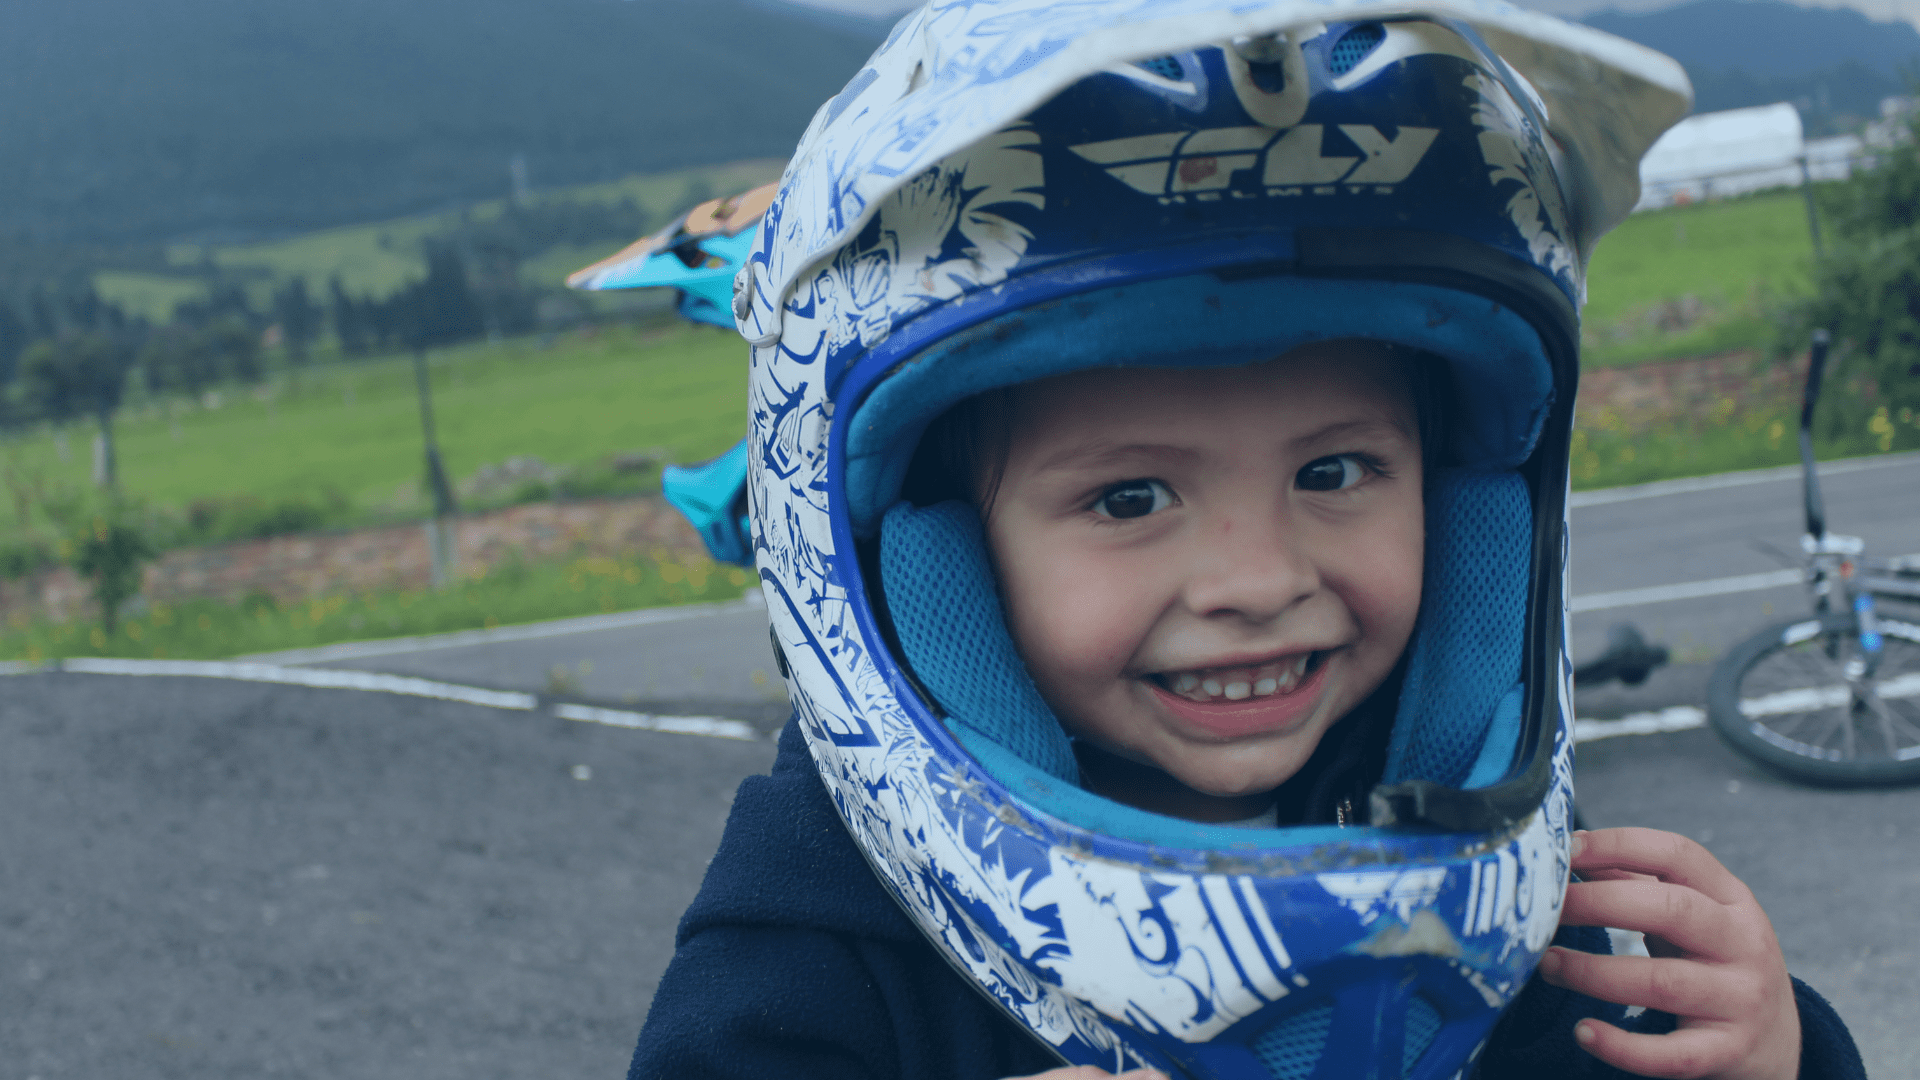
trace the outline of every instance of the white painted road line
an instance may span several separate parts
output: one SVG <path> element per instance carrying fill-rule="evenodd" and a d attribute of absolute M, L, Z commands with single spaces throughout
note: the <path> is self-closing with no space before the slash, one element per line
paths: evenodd
<path fill-rule="evenodd" d="M 66 672 L 109 675 L 202 677 L 326 688 L 374 691 L 454 701 L 486 707 L 515 710 L 532 710 L 539 704 L 534 694 L 491 690 L 415 678 L 354 671 L 287 667 L 254 663 L 120 659 L 104 658 L 75 658 L 59 662 L 58 668 Z"/>
<path fill-rule="evenodd" d="M 759 742 L 761 737 L 755 728 L 742 721 L 713 717 L 691 716 L 666 716 L 572 704 L 557 704 L 554 710 L 559 717 L 571 720 L 597 723 L 633 729 L 699 735 Z"/>
<path fill-rule="evenodd" d="M 1806 579 L 1804 570 L 1795 569 L 1756 573 L 1729 577 L 1576 596 L 1570 602 L 1571 611 L 1576 614 L 1590 611 L 1759 590 L 1803 583 Z"/>
<path fill-rule="evenodd" d="M 1792 569 L 1765 572 L 1576 596 L 1570 602 L 1571 613 L 1578 614 L 1589 611 L 1649 604 L 1768 589 L 1805 583 L 1805 570 Z M 1920 556 L 1902 555 L 1896 559 L 1910 560 Z"/>
<path fill-rule="evenodd" d="M 1574 723 L 1575 744 L 1626 735 L 1643 735 L 1688 730 L 1705 726 L 1707 713 L 1700 708 L 1689 706 L 1677 706 L 1654 712 L 1637 713 L 1613 720 L 1576 719 Z"/>
<path fill-rule="evenodd" d="M 1768 469 L 1742 471 L 1573 493 L 1569 496 L 1568 507 L 1573 509 L 1638 499 L 1781 481 L 1798 481 L 1802 475 L 1801 466 L 1793 465 Z M 1822 477 L 1852 472 L 1920 463 L 1920 453 L 1909 452 L 1838 460 L 1819 463 L 1818 470 Z"/>
<path fill-rule="evenodd" d="M 521 641 L 670 622 L 764 609 L 764 597 L 754 588 L 739 600 L 710 604 L 685 605 L 552 620 L 487 629 L 374 640 L 242 656 L 238 661 L 292 665 L 316 664 L 504 642 Z"/>
<path fill-rule="evenodd" d="M 52 670 L 84 674 L 196 677 L 402 694 L 512 710 L 533 710 L 539 703 L 533 694 L 483 689 L 422 679 L 357 671 L 289 667 L 249 663 L 98 658 L 73 658 L 53 664 L 9 664 L 0 674 L 21 674 Z M 553 707 L 556 717 L 632 729 L 760 742 L 762 735 L 747 722 L 717 717 L 659 715 L 561 702 Z M 1678 706 L 1654 712 L 1638 713 L 1614 720 L 1575 719 L 1575 743 L 1626 735 L 1640 735 L 1688 730 L 1705 725 L 1706 712 L 1693 706 Z M 1830 704 L 1826 688 L 1811 688 L 1742 701 L 1742 712 L 1752 715 Z M 1920 696 L 1920 674 L 1882 683 L 1881 690 L 1886 697 Z"/>
<path fill-rule="evenodd" d="M 1821 687 L 1809 687 L 1780 691 L 1740 701 L 1741 712 L 1749 718 L 1838 707 L 1850 700 L 1851 691 L 1846 685 L 1835 684 Z M 1879 682 L 1875 689 L 1881 699 L 1920 697 L 1920 671 Z"/>

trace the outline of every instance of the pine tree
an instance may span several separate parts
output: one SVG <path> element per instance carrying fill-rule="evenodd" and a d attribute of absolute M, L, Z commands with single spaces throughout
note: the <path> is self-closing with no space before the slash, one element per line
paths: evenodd
<path fill-rule="evenodd" d="M 369 349 L 372 330 L 368 323 L 367 309 L 369 301 L 356 302 L 345 290 L 338 274 L 330 279 L 329 286 L 331 317 L 335 334 L 342 354 L 350 356 L 364 355 Z"/>
<path fill-rule="evenodd" d="M 318 334 L 323 313 L 310 299 L 304 277 L 296 277 L 275 292 L 273 298 L 273 316 L 279 326 L 288 361 L 295 366 L 304 366 L 308 359 L 310 344 Z"/>
<path fill-rule="evenodd" d="M 113 436 L 113 419 L 123 399 L 129 371 L 136 353 L 127 339 L 101 330 L 90 330 L 41 339 L 25 351 L 20 366 L 24 397 L 43 417 L 56 423 L 90 417 L 97 423 L 103 452 L 100 475 L 103 486 L 111 488 L 118 481 Z"/>

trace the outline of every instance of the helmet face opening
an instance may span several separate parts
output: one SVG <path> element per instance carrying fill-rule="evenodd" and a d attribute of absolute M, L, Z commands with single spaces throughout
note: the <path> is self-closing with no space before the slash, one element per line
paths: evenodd
<path fill-rule="evenodd" d="M 1275 4 L 1257 18 L 1184 3 L 1077 7 L 1011 2 L 930 7 L 911 17 L 808 132 L 736 286 L 733 309 L 755 346 L 748 467 L 755 554 L 802 730 L 828 789 L 876 874 L 954 968 L 1066 1061 L 1201 1077 L 1451 1076 L 1469 1062 L 1553 935 L 1566 878 L 1571 809 L 1570 666 L 1564 654 L 1564 502 L 1588 211 L 1571 176 L 1593 147 L 1555 140 L 1540 96 L 1451 5 L 1421 17 L 1365 7 Z M 962 501 L 916 506 L 899 498 L 904 473 L 929 422 L 980 392 L 1097 367 L 1201 368 L 1260 363 L 1312 342 L 1358 337 L 1417 349 L 1446 365 L 1448 438 L 1427 492 L 1426 582 L 1381 780 L 1364 823 L 1246 830 L 1154 815 L 1084 791 L 1066 734 L 1031 682 L 1007 629 L 976 512 Z M 1156 17 L 1214 30 L 1206 43 L 1173 48 Z M 1503 34 L 1532 18 L 1498 8 Z M 931 153 L 962 128 L 969 141 Z"/>

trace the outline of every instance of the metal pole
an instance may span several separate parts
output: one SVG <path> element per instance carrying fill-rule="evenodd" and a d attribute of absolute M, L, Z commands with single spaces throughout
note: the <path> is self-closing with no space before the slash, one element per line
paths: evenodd
<path fill-rule="evenodd" d="M 1822 239 L 1815 202 L 1808 158 L 1803 154 L 1799 159 L 1803 182 L 1802 187 L 1813 250 L 1817 260 L 1824 258 Z"/>
<path fill-rule="evenodd" d="M 453 517 L 457 509 L 437 444 L 429 380 L 424 347 L 413 349 L 413 363 L 422 424 L 427 477 L 433 500 L 433 514 L 427 524 L 427 537 L 431 559 L 431 580 L 435 588 L 443 587 L 451 581 L 453 557 Z"/>

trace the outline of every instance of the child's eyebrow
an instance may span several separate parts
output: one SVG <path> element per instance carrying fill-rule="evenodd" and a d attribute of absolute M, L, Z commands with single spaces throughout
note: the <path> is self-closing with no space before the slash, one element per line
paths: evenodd
<path fill-rule="evenodd" d="M 1203 451 L 1194 447 L 1160 443 L 1116 443 L 1103 440 L 1091 440 L 1062 446 L 1036 463 L 1034 472 L 1062 470 L 1098 470 L 1146 463 L 1193 462 L 1204 456 Z M 1365 417 L 1331 422 L 1288 439 L 1290 446 L 1299 447 L 1371 435 L 1387 434 L 1410 440 L 1414 436 L 1393 420 L 1375 417 Z"/>
<path fill-rule="evenodd" d="M 1199 449 L 1168 444 L 1140 443 L 1120 444 L 1098 440 L 1067 445 L 1041 459 L 1035 467 L 1035 471 L 1050 471 L 1058 469 L 1096 469 L 1144 461 L 1193 460 L 1201 456 Z"/>
<path fill-rule="evenodd" d="M 1333 422 L 1297 436 L 1289 440 L 1293 446 L 1309 445 L 1314 443 L 1332 441 L 1345 437 L 1357 437 L 1375 434 L 1390 434 L 1403 438 L 1411 439 L 1416 436 L 1401 424 L 1393 420 L 1375 417 L 1368 417 Z"/>

